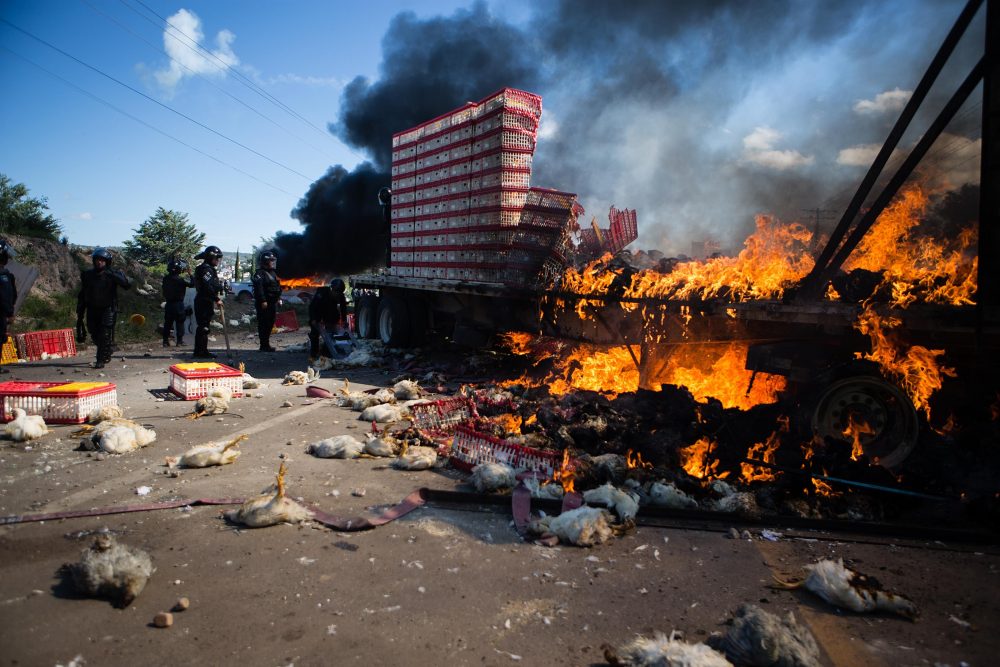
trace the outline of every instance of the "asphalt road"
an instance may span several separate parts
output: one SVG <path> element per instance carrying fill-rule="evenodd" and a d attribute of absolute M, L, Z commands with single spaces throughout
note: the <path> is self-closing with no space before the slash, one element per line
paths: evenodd
<path fill-rule="evenodd" d="M 542 547 L 520 541 L 502 508 L 429 506 L 369 532 L 341 533 L 319 526 L 236 529 L 221 519 L 219 507 L 197 507 L 13 525 L 0 528 L 0 665 L 66 665 L 79 656 L 88 665 L 184 664 L 307 665 L 352 664 L 405 665 L 583 665 L 603 663 L 601 644 L 620 644 L 639 634 L 677 630 L 698 641 L 719 630 L 740 603 L 753 602 L 777 614 L 792 611 L 814 631 L 828 665 L 992 665 L 1000 652 L 997 550 L 817 534 L 811 539 L 733 540 L 718 532 L 643 527 L 612 543 L 591 549 Z M 368 427 L 351 411 L 305 396 L 304 387 L 279 385 L 286 371 L 305 368 L 305 353 L 238 351 L 249 372 L 270 385 L 234 402 L 229 414 L 192 421 L 184 418 L 192 403 L 158 400 L 152 392 L 168 386 L 167 366 L 187 357 L 158 347 L 119 354 L 101 374 L 89 367 L 91 356 L 18 365 L 10 378 L 45 381 L 106 379 L 116 383 L 125 415 L 154 427 L 159 437 L 150 448 L 103 460 L 79 450 L 70 426 L 58 426 L 40 441 L 0 444 L 0 515 L 48 512 L 202 497 L 244 497 L 271 484 L 281 455 L 288 461 L 288 491 L 336 515 L 360 514 L 373 507 L 396 503 L 416 487 L 469 490 L 458 471 L 399 472 L 373 460 L 321 460 L 304 453 L 308 443 L 340 433 L 362 434 Z M 802 592 L 778 592 L 767 587 L 774 574 L 786 577 L 801 573 L 800 567 L 823 556 L 850 558 L 856 567 L 916 601 L 923 614 L 917 623 L 886 616 L 862 616 L 838 612 Z M 123 542 L 148 550 L 157 568 L 143 593 L 127 610 L 69 594 L 57 574 L 61 564 L 74 561 L 102 527 L 115 531 Z M 192 445 L 245 434 L 241 457 L 234 465 L 166 474 L 163 457 L 180 454 Z M 347 372 L 353 387 L 385 386 L 397 372 L 370 367 Z M 167 630 L 151 627 L 156 612 L 168 610 L 181 595 L 192 601 Z M 335 390 L 344 374 L 328 371 L 317 384 Z M 297 332 L 274 338 L 280 349 L 305 338 Z M 147 496 L 136 495 L 141 486 L 152 487 Z"/>

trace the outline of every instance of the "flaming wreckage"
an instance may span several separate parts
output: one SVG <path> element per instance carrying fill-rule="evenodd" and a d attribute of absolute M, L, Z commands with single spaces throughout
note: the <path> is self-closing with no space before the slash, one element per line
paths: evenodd
<path fill-rule="evenodd" d="M 741 253 L 698 261 L 666 259 L 623 250 L 637 235 L 635 211 L 610 209 L 610 229 L 580 229 L 577 219 L 583 211 L 572 194 L 529 185 L 541 98 L 509 88 L 393 136 L 392 188 L 379 194 L 391 238 L 385 270 L 352 278 L 360 335 L 400 347 L 421 343 L 427 330 L 453 324 L 453 339 L 480 345 L 498 331 L 512 352 L 534 360 L 522 376 L 506 383 L 522 403 L 494 435 L 509 437 L 554 430 L 557 416 L 577 415 L 576 436 L 562 439 L 584 450 L 590 430 L 608 452 L 640 454 L 658 465 L 678 467 L 699 480 L 770 481 L 781 475 L 795 477 L 813 495 L 832 495 L 831 484 L 928 497 L 905 489 L 904 461 L 925 441 L 950 443 L 965 424 L 984 423 L 975 441 L 995 440 L 1000 401 L 997 389 L 1000 286 L 995 258 L 1000 256 L 1000 102 L 995 49 L 1000 36 L 988 37 L 986 51 L 893 175 L 879 176 L 980 5 L 974 0 L 964 10 L 926 71 L 835 229 L 824 239 L 802 225 L 760 216 Z M 980 81 L 984 86 L 980 219 L 957 233 L 934 234 L 923 221 L 931 197 L 910 175 Z M 625 397 L 647 437 L 613 439 L 615 412 Z M 661 443 L 665 401 L 676 399 L 684 436 L 677 442 Z M 725 443 L 748 438 L 753 415 L 764 415 L 771 435 L 733 449 Z M 932 485 L 937 493 L 957 499 L 962 481 Z M 982 489 L 980 495 L 993 498 L 996 488 Z M 870 200 L 877 181 L 883 189 Z M 549 403 L 534 401 L 540 391 Z M 721 418 L 736 411 L 746 417 Z"/>

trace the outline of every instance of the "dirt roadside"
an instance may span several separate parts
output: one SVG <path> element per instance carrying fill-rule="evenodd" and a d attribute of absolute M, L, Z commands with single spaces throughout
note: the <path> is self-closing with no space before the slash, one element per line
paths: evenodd
<path fill-rule="evenodd" d="M 777 614 L 791 610 L 809 622 L 831 665 L 993 664 L 1000 640 L 990 629 L 1000 617 L 997 589 L 1000 561 L 995 551 L 935 544 L 880 545 L 827 540 L 733 541 L 718 533 L 642 527 L 626 537 L 596 549 L 548 548 L 523 543 L 513 531 L 507 513 L 424 507 L 398 521 L 365 533 L 338 533 L 325 528 L 284 526 L 238 531 L 219 518 L 220 508 L 202 507 L 0 527 L 0 665 L 63 665 L 81 655 L 88 665 L 175 664 L 586 665 L 602 662 L 601 643 L 619 644 L 639 634 L 679 630 L 694 641 L 716 632 L 739 604 L 752 601 Z M 352 412 L 306 397 L 302 387 L 281 387 L 280 378 L 289 370 L 306 368 L 304 352 L 257 353 L 241 338 L 238 353 L 250 372 L 270 386 L 234 403 L 231 414 L 189 421 L 190 402 L 160 401 L 150 392 L 168 386 L 167 366 L 185 357 L 172 348 L 137 349 L 118 356 L 100 375 L 88 366 L 90 356 L 15 366 L 12 377 L 34 380 L 107 379 L 116 382 L 126 414 L 157 428 L 155 445 L 128 455 L 101 460 L 75 449 L 77 442 L 66 425 L 28 446 L 4 442 L 0 451 L 0 516 L 202 497 L 247 496 L 271 483 L 280 455 L 288 457 L 288 492 L 344 516 L 399 501 L 416 486 L 467 490 L 463 475 L 451 470 L 408 473 L 387 469 L 382 461 L 318 460 L 304 453 L 307 443 L 341 433 L 361 434 L 368 427 Z M 803 594 L 769 590 L 772 574 L 789 576 L 820 555 L 853 558 L 859 568 L 914 599 L 924 612 L 917 624 L 891 617 L 841 614 Z M 56 574 L 62 563 L 75 561 L 95 530 L 105 527 L 150 552 L 157 570 L 138 599 L 126 610 L 68 595 Z M 235 465 L 164 475 L 163 456 L 180 454 L 191 445 L 250 432 Z M 360 369 L 347 374 L 353 387 L 384 386 L 395 373 L 379 369 Z M 192 602 L 168 630 L 151 627 L 153 617 L 183 596 Z M 276 336 L 279 349 L 304 340 L 302 332 Z M 318 383 L 335 389 L 344 375 L 330 371 Z M 152 487 L 148 496 L 136 495 L 139 486 Z"/>

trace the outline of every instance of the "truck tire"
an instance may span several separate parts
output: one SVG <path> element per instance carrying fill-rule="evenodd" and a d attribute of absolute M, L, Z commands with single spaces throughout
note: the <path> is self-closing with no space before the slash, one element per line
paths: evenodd
<path fill-rule="evenodd" d="M 376 298 L 368 296 L 360 299 L 357 303 L 357 309 L 356 314 L 357 322 L 356 324 L 359 337 L 366 339 L 375 339 L 379 337 L 378 324 L 378 302 Z"/>
<path fill-rule="evenodd" d="M 384 345 L 391 347 L 406 347 L 410 345 L 411 337 L 411 324 L 409 310 L 406 303 L 400 297 L 393 295 L 387 295 L 382 298 L 378 310 L 378 334 Z"/>

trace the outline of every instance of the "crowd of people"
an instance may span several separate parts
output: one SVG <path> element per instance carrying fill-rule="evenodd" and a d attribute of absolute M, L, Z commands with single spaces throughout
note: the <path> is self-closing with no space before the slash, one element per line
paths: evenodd
<path fill-rule="evenodd" d="M 195 325 L 192 359 L 209 360 L 217 357 L 208 348 L 210 327 L 218 309 L 222 307 L 227 286 L 218 273 L 224 254 L 217 246 L 209 245 L 194 257 L 201 262 L 192 270 L 185 259 L 173 257 L 167 262 L 167 270 L 162 280 L 162 294 L 165 302 L 162 329 L 162 345 L 169 348 L 172 332 L 176 346 L 184 346 L 184 333 L 188 318 L 193 316 Z M 83 271 L 77 301 L 76 339 L 81 345 L 89 335 L 96 348 L 95 368 L 103 368 L 110 360 L 114 349 L 115 329 L 119 311 L 118 291 L 131 289 L 132 283 L 122 270 L 113 266 L 114 256 L 108 248 L 98 247 L 91 254 L 92 267 Z M 324 351 L 330 356 L 325 340 L 329 331 L 339 333 L 345 330 L 347 319 L 346 284 L 338 277 L 319 289 L 309 304 L 309 355 L 312 360 Z M 277 272 L 278 255 L 272 250 L 266 250 L 260 254 L 257 268 L 252 275 L 253 298 L 257 319 L 260 352 L 276 352 L 270 341 L 282 295 L 281 282 Z M 8 327 L 14 318 L 17 290 L 15 278 L 6 265 L 17 254 L 7 240 L 0 238 L 0 341 L 6 340 Z M 193 304 L 188 307 L 187 292 L 194 288 Z"/>

